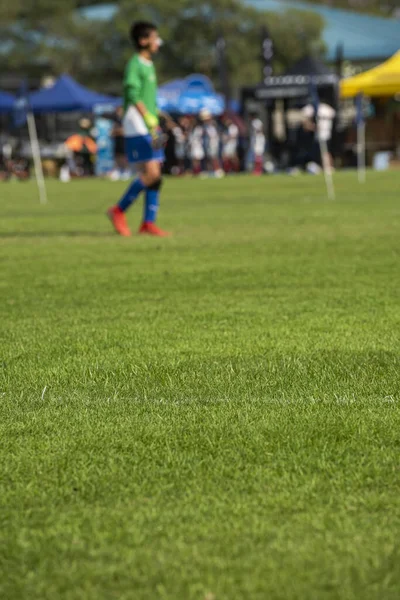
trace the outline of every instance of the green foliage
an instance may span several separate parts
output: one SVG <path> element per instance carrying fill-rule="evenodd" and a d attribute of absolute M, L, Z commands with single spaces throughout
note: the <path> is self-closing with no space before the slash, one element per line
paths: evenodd
<path fill-rule="evenodd" d="M 137 18 L 147 18 L 159 23 L 161 33 L 167 43 L 159 58 L 161 76 L 165 79 L 193 72 L 201 72 L 216 80 L 217 68 L 214 44 L 220 32 L 224 35 L 227 43 L 227 55 L 228 67 L 233 83 L 239 85 L 255 83 L 260 80 L 261 26 L 267 23 L 274 39 L 276 55 L 276 68 L 283 69 L 308 52 L 323 52 L 324 48 L 321 37 L 324 24 L 320 17 L 312 13 L 290 10 L 285 13 L 284 17 L 271 13 L 260 12 L 243 5 L 237 0 L 219 0 L 208 3 L 199 3 L 194 0 L 180 0 L 167 4 L 169 9 L 165 10 L 165 0 L 157 0 L 150 5 L 145 1 L 137 1 L 134 6 L 129 0 L 123 0 L 117 24 L 121 33 L 126 30 L 126 24 Z"/>
<path fill-rule="evenodd" d="M 132 51 L 128 38 L 129 24 L 135 19 L 144 18 L 156 21 L 166 42 L 159 59 L 160 79 L 165 80 L 195 72 L 202 72 L 217 81 L 215 42 L 221 32 L 225 35 L 227 43 L 227 62 L 233 85 L 251 84 L 260 81 L 260 32 L 262 24 L 268 24 L 274 39 L 276 52 L 275 68 L 280 71 L 308 52 L 322 53 L 324 49 L 321 36 L 324 24 L 320 17 L 312 13 L 288 11 L 284 17 L 259 11 L 244 5 L 238 0 L 214 0 L 205 4 L 190 0 L 155 0 L 150 3 L 140 0 L 134 3 L 129 0 L 120 0 L 117 15 L 110 22 L 89 21 L 82 18 L 75 10 L 79 3 L 75 0 L 55 4 L 50 0 L 40 0 L 33 9 L 17 3 L 14 10 L 4 17 L 3 40 L 8 40 L 12 46 L 7 55 L 7 65 L 15 68 L 35 64 L 44 65 L 55 73 L 69 71 L 85 82 L 105 86 L 119 86 L 125 62 Z"/>
<path fill-rule="evenodd" d="M 399 223 L 398 173 L 368 174 L 368 186 L 359 187 L 354 173 L 335 175 L 339 200 L 326 202 L 323 177 L 269 178 L 232 177 L 224 181 L 166 180 L 160 222 L 176 234 L 169 240 L 115 237 L 104 211 L 123 190 L 123 184 L 99 181 L 49 182 L 49 205 L 38 205 L 35 184 L 3 184 L 0 229 L 0 474 L 0 598 L 8 600 L 338 600 L 398 600 L 400 584 L 399 553 L 400 504 Z M 133 227 L 139 224 L 142 207 L 138 203 L 128 215 Z"/>
<path fill-rule="evenodd" d="M 398 0 L 333 0 L 310 0 L 315 4 L 322 4 L 337 8 L 349 9 L 360 12 L 366 12 L 374 14 L 382 14 L 389 17 L 399 5 Z M 295 3 L 297 0 L 291 0 Z"/>

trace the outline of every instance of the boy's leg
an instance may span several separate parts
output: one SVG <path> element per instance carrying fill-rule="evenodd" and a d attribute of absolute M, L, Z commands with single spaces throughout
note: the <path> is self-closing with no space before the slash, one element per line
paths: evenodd
<path fill-rule="evenodd" d="M 156 162 L 153 158 L 155 151 L 152 145 L 152 141 L 151 136 L 134 136 L 125 136 L 125 145 L 126 159 L 127 163 L 136 165 L 139 175 L 129 186 L 117 205 L 113 206 L 107 213 L 116 231 L 123 236 L 130 236 L 131 234 L 126 218 L 125 213 L 142 192 L 149 186 L 153 184 L 153 178 L 155 180 L 160 177 L 160 164 Z M 158 164 L 155 170 L 153 164 Z"/>
<path fill-rule="evenodd" d="M 131 183 L 122 197 L 118 203 L 117 207 L 118 206 L 122 212 L 126 212 L 128 209 L 138 197 L 142 191 L 147 187 L 142 180 L 143 179 L 139 176 Z"/>
<path fill-rule="evenodd" d="M 144 212 L 143 222 L 140 228 L 139 233 L 148 234 L 163 237 L 169 235 L 168 233 L 162 230 L 155 224 L 157 217 L 159 205 L 159 198 L 162 185 L 162 178 L 161 163 L 157 161 L 151 161 L 143 165 L 141 177 L 142 180 L 146 185 Z"/>
<path fill-rule="evenodd" d="M 125 237 L 129 237 L 131 234 L 126 218 L 124 214 L 145 188 L 146 187 L 140 176 L 131 183 L 120 200 L 118 204 L 109 209 L 107 213 L 117 233 Z"/>
<path fill-rule="evenodd" d="M 138 197 L 142 191 L 146 190 L 145 208 L 144 221 L 140 229 L 140 233 L 147 233 L 153 235 L 161 236 L 168 235 L 155 225 L 155 221 L 157 216 L 159 201 L 159 194 L 161 187 L 162 173 L 160 160 L 151 159 L 140 164 L 139 171 L 139 175 L 128 188 L 118 204 L 110 209 L 107 213 L 116 231 L 123 236 L 130 236 L 131 233 L 126 220 L 125 213 L 132 204 Z"/>

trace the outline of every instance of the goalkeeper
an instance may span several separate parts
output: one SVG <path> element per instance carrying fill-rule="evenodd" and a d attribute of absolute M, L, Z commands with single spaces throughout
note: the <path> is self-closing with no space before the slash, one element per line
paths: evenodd
<path fill-rule="evenodd" d="M 117 205 L 109 209 L 108 215 L 117 233 L 123 236 L 130 236 L 131 232 L 128 226 L 125 213 L 143 191 L 145 195 L 145 200 L 143 222 L 138 233 L 159 236 L 169 235 L 155 224 L 159 205 L 159 198 L 162 181 L 162 175 L 161 166 L 164 159 L 164 154 L 161 142 L 162 138 L 160 130 L 156 100 L 157 96 L 157 81 L 155 69 L 152 58 L 158 51 L 162 43 L 155 25 L 145 22 L 136 22 L 131 29 L 131 39 L 137 51 L 127 64 L 124 80 L 124 117 L 123 124 L 125 140 L 125 149 L 129 163 L 137 166 L 138 176 L 129 187 Z"/>

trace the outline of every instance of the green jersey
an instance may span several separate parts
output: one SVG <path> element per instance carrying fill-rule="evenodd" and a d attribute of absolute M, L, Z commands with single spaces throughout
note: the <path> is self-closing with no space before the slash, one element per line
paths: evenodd
<path fill-rule="evenodd" d="M 124 108 L 126 112 L 129 107 L 138 103 L 142 102 L 150 113 L 157 116 L 157 81 L 155 68 L 153 63 L 136 53 L 128 63 L 126 67 L 124 79 Z"/>

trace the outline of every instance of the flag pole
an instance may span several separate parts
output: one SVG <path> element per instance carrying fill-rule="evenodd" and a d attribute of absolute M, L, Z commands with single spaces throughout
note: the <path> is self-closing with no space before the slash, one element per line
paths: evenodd
<path fill-rule="evenodd" d="M 40 204 L 46 204 L 48 200 L 46 186 L 42 166 L 40 152 L 40 148 L 38 140 L 37 131 L 35 120 L 33 113 L 29 111 L 26 116 L 27 120 L 29 134 L 35 173 L 39 194 Z"/>

